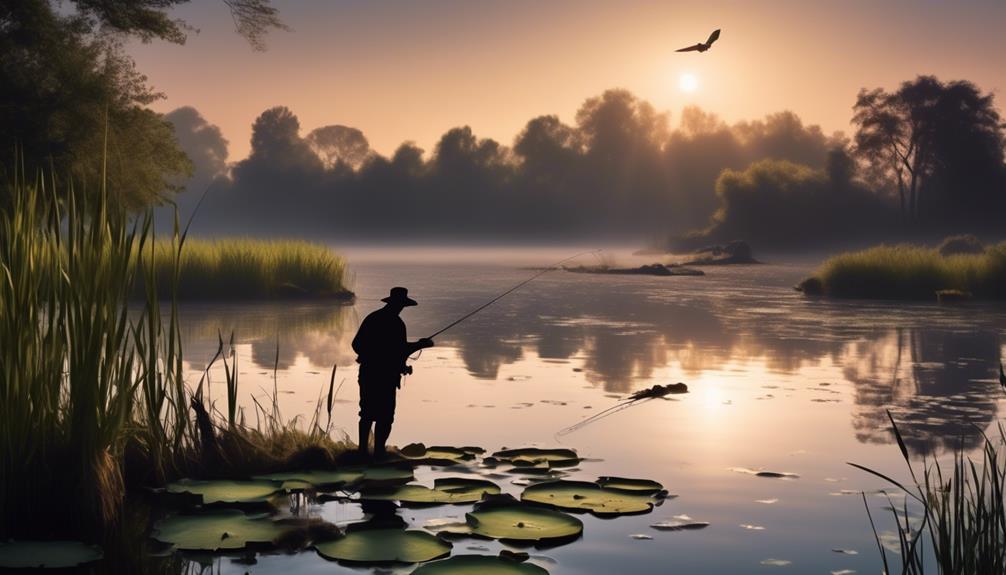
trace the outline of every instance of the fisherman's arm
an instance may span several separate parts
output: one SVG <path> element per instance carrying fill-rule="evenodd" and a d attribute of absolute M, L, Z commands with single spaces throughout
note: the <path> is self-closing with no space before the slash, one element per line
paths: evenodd
<path fill-rule="evenodd" d="M 405 355 L 410 355 L 422 349 L 433 347 L 434 343 L 432 339 L 428 338 L 422 338 L 414 342 L 406 342 L 406 348 L 409 352 Z"/>

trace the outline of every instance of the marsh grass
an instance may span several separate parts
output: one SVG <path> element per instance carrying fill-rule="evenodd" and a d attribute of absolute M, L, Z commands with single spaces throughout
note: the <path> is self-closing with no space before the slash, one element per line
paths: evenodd
<path fill-rule="evenodd" d="M 180 257 L 176 296 L 181 299 L 245 299 L 320 298 L 351 299 L 354 294 L 348 289 L 345 261 L 325 245 L 297 240 L 261 240 L 245 238 L 216 240 L 189 239 Z M 167 294 L 172 286 L 176 252 L 172 241 L 156 241 L 150 251 L 150 258 L 159 291 Z"/>
<path fill-rule="evenodd" d="M 955 290 L 985 299 L 1006 299 L 1006 242 L 990 247 L 980 254 L 940 255 L 939 250 L 909 245 L 880 246 L 861 251 L 838 255 L 825 261 L 809 281 L 817 280 L 824 295 L 847 298 L 936 300 L 936 292 L 943 290 Z"/>
<path fill-rule="evenodd" d="M 937 572 L 945 575 L 990 574 L 1006 573 L 1006 456 L 1003 449 L 1006 444 L 1006 430 L 1000 422 L 996 436 L 984 435 L 981 456 L 976 459 L 966 455 L 962 448 L 956 451 L 950 464 L 924 460 L 920 471 L 912 463 L 898 426 L 888 411 L 895 437 L 910 474 L 911 482 L 906 485 L 872 469 L 853 463 L 849 464 L 886 481 L 906 495 L 905 503 L 900 509 L 892 502 L 890 507 L 897 529 L 899 549 L 896 559 L 888 556 L 877 530 L 864 493 L 864 500 L 886 574 L 897 571 L 895 561 L 900 564 L 900 573 L 925 574 L 927 560 L 934 560 Z M 921 518 L 913 520 L 909 508 L 909 499 L 913 506 L 922 509 Z M 1006 390 L 1006 375 L 1000 365 L 1000 383 Z"/>
<path fill-rule="evenodd" d="M 126 495 L 139 487 L 152 487 L 179 477 L 268 471 L 295 464 L 304 451 L 331 460 L 346 447 L 331 436 L 332 376 L 327 404 L 320 395 L 312 422 L 284 421 L 275 398 L 256 400 L 255 426 L 248 425 L 238 403 L 238 372 L 233 347 L 221 339 L 217 359 L 226 365 L 226 416 L 209 399 L 209 367 L 194 391 L 185 384 L 176 294 L 185 270 L 186 236 L 176 221 L 171 241 L 153 243 L 149 216 L 135 220 L 108 200 L 107 191 L 80 193 L 72 189 L 56 191 L 54 184 L 40 179 L 30 185 L 16 174 L 10 210 L 0 210 L 0 538 L 82 538 L 93 542 L 121 524 Z M 143 305 L 136 310 L 135 294 L 143 294 Z M 323 406 L 327 406 L 328 422 L 322 426 Z"/>

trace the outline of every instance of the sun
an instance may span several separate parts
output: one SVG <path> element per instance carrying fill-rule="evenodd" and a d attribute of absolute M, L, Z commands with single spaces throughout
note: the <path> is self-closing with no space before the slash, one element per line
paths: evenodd
<path fill-rule="evenodd" d="M 693 93 L 697 91 L 699 87 L 699 81 L 698 77 L 691 73 L 682 73 L 679 78 L 679 88 L 682 92 Z"/>

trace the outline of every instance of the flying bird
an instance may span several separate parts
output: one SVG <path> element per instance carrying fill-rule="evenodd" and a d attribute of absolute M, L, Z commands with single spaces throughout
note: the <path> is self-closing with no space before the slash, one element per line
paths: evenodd
<path fill-rule="evenodd" d="M 676 52 L 692 52 L 690 51 L 704 52 L 710 49 L 712 45 L 720 36 L 720 28 L 714 31 L 704 43 L 700 43 L 684 48 L 676 50 Z"/>

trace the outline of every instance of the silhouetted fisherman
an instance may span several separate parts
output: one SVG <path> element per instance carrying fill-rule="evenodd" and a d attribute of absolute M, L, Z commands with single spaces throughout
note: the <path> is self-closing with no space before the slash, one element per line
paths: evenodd
<path fill-rule="evenodd" d="M 406 364 L 407 358 L 416 351 L 434 346 L 432 339 L 423 338 L 415 342 L 408 342 L 406 334 L 406 325 L 398 315 L 404 308 L 417 305 L 416 301 L 409 298 L 407 289 L 403 287 L 393 287 L 388 297 L 381 299 L 386 303 L 384 307 L 369 314 L 362 323 L 352 343 L 353 350 L 358 354 L 360 396 L 359 449 L 362 454 L 367 455 L 371 426 L 375 426 L 375 442 L 374 457 L 384 457 L 386 443 L 391 431 L 396 405 L 396 393 L 401 384 L 401 376 L 412 371 Z"/>

